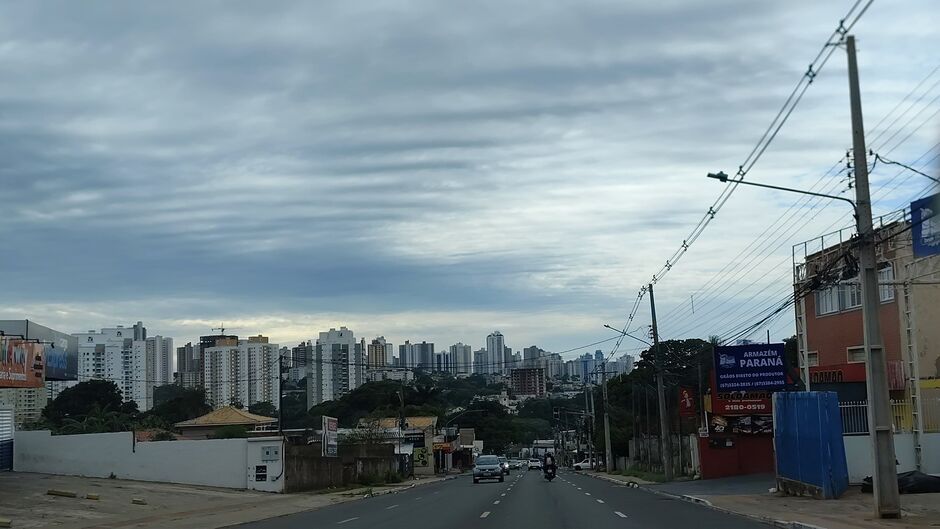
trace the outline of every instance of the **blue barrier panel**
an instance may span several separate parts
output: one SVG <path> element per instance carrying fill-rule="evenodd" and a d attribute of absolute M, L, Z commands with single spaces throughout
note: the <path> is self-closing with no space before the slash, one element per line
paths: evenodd
<path fill-rule="evenodd" d="M 838 498 L 848 488 L 848 473 L 842 433 L 842 425 L 837 396 L 835 392 L 779 392 L 774 394 L 774 436 L 777 482 L 779 491 L 800 495 L 808 494 L 823 499 Z"/>

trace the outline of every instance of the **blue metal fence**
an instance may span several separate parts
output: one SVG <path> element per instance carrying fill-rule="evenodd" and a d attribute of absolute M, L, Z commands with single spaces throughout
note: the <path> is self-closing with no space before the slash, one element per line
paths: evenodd
<path fill-rule="evenodd" d="M 833 392 L 779 392 L 774 394 L 774 438 L 778 489 L 791 494 L 808 495 L 823 499 L 838 498 L 848 488 L 848 472 L 842 434 L 842 423 L 837 395 Z"/>

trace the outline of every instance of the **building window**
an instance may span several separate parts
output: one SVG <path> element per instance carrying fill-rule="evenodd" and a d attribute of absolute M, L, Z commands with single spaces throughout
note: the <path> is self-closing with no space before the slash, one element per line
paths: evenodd
<path fill-rule="evenodd" d="M 892 264 L 887 264 L 886 266 L 878 271 L 879 292 L 880 302 L 887 302 L 895 299 L 895 289 L 893 284 L 895 278 Z"/>
<path fill-rule="evenodd" d="M 862 305 L 861 292 L 861 285 L 856 282 L 841 284 L 840 286 L 841 294 L 841 310 L 847 310 L 860 307 Z"/>
<path fill-rule="evenodd" d="M 830 287 L 822 290 L 816 291 L 815 295 L 816 301 L 816 312 L 817 316 L 838 312 L 839 308 L 839 304 L 838 287 Z"/>
<path fill-rule="evenodd" d="M 807 352 L 807 366 L 810 367 L 819 365 L 818 356 L 818 352 Z"/>
<path fill-rule="evenodd" d="M 864 347 L 848 347 L 847 350 L 847 362 L 852 363 L 861 363 L 866 361 Z"/>

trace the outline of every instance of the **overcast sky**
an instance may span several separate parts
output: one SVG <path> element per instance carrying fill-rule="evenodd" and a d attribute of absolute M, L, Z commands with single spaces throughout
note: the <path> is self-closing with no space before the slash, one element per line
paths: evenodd
<path fill-rule="evenodd" d="M 441 348 L 461 340 L 478 348 L 495 328 L 515 350 L 533 344 L 558 351 L 612 336 L 602 324 L 622 325 L 639 289 L 678 247 L 722 189 L 706 172 L 736 170 L 852 1 L 631 1 L 499 2 L 19 2 L 0 5 L 0 152 L 2 271 L 0 318 L 28 318 L 70 333 L 143 320 L 151 333 L 173 336 L 179 346 L 223 322 L 232 334 L 263 334 L 288 345 L 345 324 L 359 336 L 433 341 Z M 789 290 L 791 245 L 850 223 L 844 204 L 788 210 L 800 197 L 742 187 L 656 291 L 664 337 L 719 335 L 784 298 Z M 936 0 L 877 1 L 857 26 L 863 102 L 871 147 L 885 156 L 937 173 L 940 45 Z M 845 153 L 851 142 L 844 52 L 838 51 L 820 76 L 749 179 L 811 188 Z M 927 191 L 924 178 L 880 167 L 872 174 L 876 214 L 892 211 Z M 772 323 L 774 339 L 792 334 L 792 312 Z M 843 191 L 841 175 L 828 175 L 817 189 Z M 645 301 L 633 328 L 650 323 Z M 763 232 L 784 214 L 788 222 Z M 919 92 L 902 99 L 925 78 Z"/>

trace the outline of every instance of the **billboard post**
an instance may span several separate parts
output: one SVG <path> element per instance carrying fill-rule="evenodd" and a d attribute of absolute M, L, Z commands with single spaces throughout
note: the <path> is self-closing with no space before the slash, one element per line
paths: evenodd
<path fill-rule="evenodd" d="M 337 418 L 324 416 L 322 418 L 322 455 L 325 457 L 338 457 L 338 422 Z"/>

